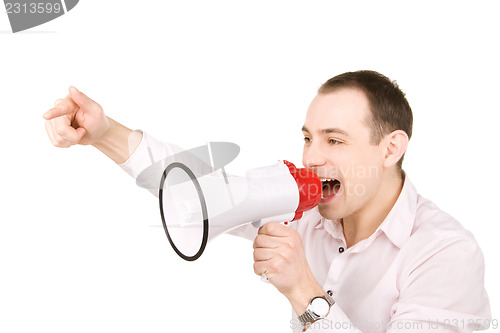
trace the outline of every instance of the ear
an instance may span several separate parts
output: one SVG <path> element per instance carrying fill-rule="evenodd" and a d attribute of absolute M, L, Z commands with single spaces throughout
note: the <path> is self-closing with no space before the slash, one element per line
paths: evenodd
<path fill-rule="evenodd" d="M 400 130 L 396 130 L 389 134 L 384 138 L 385 148 L 385 155 L 383 163 L 383 166 L 387 168 L 396 165 L 406 151 L 408 144 L 409 140 L 408 136 L 405 131 Z"/>

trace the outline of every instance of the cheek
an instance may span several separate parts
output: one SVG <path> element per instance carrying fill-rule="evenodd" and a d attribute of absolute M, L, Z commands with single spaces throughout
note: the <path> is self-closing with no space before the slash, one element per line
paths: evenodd
<path fill-rule="evenodd" d="M 345 176 L 353 180 L 362 181 L 380 177 L 379 176 L 380 172 L 379 172 L 382 165 L 378 157 L 378 154 L 376 154 L 371 150 L 364 151 L 360 151 L 355 154 L 352 154 L 348 159 L 344 161 L 343 169 Z"/>
<path fill-rule="evenodd" d="M 366 151 L 361 154 L 356 154 L 356 156 L 351 156 L 350 163 L 343 165 L 341 171 L 343 175 L 346 194 L 349 196 L 359 197 L 371 194 L 378 183 L 380 178 L 382 169 L 381 166 L 381 162 L 377 160 L 377 156 L 370 151 Z"/>
<path fill-rule="evenodd" d="M 378 146 L 370 146 L 360 149 L 357 154 L 357 158 L 355 162 L 357 166 L 359 173 L 359 178 L 369 178 L 378 177 L 378 170 L 382 167 L 383 159 L 381 155 L 381 152 Z"/>

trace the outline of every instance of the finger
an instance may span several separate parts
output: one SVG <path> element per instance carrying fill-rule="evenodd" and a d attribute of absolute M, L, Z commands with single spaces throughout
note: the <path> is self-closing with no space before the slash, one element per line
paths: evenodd
<path fill-rule="evenodd" d="M 72 100 L 80 107 L 85 109 L 85 111 L 91 112 L 94 110 L 92 106 L 97 103 L 91 99 L 83 93 L 79 91 L 76 87 L 72 86 L 69 89 L 70 95 Z"/>
<path fill-rule="evenodd" d="M 261 234 L 277 237 L 287 237 L 290 233 L 292 229 L 279 223 L 275 222 L 271 222 L 266 224 L 259 229 L 258 233 Z"/>
<path fill-rule="evenodd" d="M 56 101 L 54 108 L 51 109 L 46 112 L 43 116 L 44 119 L 49 120 L 66 115 L 69 115 L 73 113 L 78 107 L 78 106 L 68 95 L 65 99 L 61 99 L 57 100 Z"/>
<path fill-rule="evenodd" d="M 255 262 L 260 261 L 266 261 L 271 259 L 275 254 L 275 253 L 274 249 L 266 248 L 255 248 L 253 256 L 254 256 L 254 260 Z"/>
<path fill-rule="evenodd" d="M 58 104 L 64 100 L 62 99 L 57 99 L 54 103 L 54 107 L 58 105 L 56 104 Z"/>
<path fill-rule="evenodd" d="M 52 135 L 52 138 L 54 146 L 62 148 L 66 148 L 70 146 L 72 144 L 70 144 L 60 136 L 57 132 L 57 128 L 55 120 L 50 120 L 49 122 Z"/>
<path fill-rule="evenodd" d="M 280 244 L 279 240 L 275 237 L 267 235 L 261 234 L 259 234 L 255 239 L 253 245 L 253 249 L 260 248 L 265 248 L 274 249 L 280 246 Z"/>
<path fill-rule="evenodd" d="M 54 146 L 61 148 L 66 148 L 71 146 L 71 143 L 68 142 L 57 133 L 57 126 L 55 120 L 55 119 L 48 121 L 50 133 L 51 133 L 52 138 L 51 140 Z"/>
<path fill-rule="evenodd" d="M 260 276 L 263 274 L 267 274 L 265 275 L 269 278 L 267 270 L 267 261 L 257 261 L 259 262 L 255 262 L 253 266 L 255 274 Z"/>
<path fill-rule="evenodd" d="M 59 146 L 64 147 L 68 147 L 72 145 L 77 144 L 85 133 L 85 131 L 83 128 L 78 131 L 78 130 L 72 127 L 70 121 L 68 117 L 62 116 L 52 120 L 54 131 L 54 137 Z"/>
<path fill-rule="evenodd" d="M 76 129 L 78 141 L 79 143 L 83 137 L 87 134 L 87 130 L 84 128 L 82 127 L 80 127 Z"/>

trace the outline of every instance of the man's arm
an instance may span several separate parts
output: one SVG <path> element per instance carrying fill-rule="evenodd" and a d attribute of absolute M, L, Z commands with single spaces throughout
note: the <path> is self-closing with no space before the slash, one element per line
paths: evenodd
<path fill-rule="evenodd" d="M 466 333 L 487 328 L 492 322 L 487 293 L 484 289 L 484 259 L 478 245 L 472 237 L 460 237 L 438 238 L 429 242 L 425 248 L 408 248 L 404 251 L 416 252 L 411 261 L 404 265 L 405 271 L 401 276 L 400 283 L 397 287 L 400 291 L 400 299 L 393 305 L 390 321 L 385 323 L 386 332 L 440 333 L 445 332 Z M 259 230 L 259 234 L 254 242 L 255 273 L 259 275 L 265 273 L 269 280 L 289 301 L 297 316 L 303 314 L 311 298 L 325 293 L 310 271 L 298 233 L 290 228 L 276 223 L 268 223 Z M 370 329 L 367 323 L 352 321 L 342 309 L 342 304 L 335 303 L 330 310 L 328 316 L 312 325 L 306 332 L 338 332 L 361 333 Z M 302 325 L 295 319 L 291 324 L 293 332 L 302 332 Z"/>
<path fill-rule="evenodd" d="M 117 164 L 121 164 L 128 160 L 140 143 L 142 138 L 142 133 L 138 131 L 134 131 L 124 126 L 112 119 L 108 117 L 110 128 L 98 141 L 92 145 L 110 158 Z"/>
<path fill-rule="evenodd" d="M 46 112 L 43 116 L 46 121 L 46 129 L 49 137 L 54 146 L 65 148 L 78 144 L 83 145 L 91 145 L 97 148 L 116 163 L 120 164 L 128 160 L 139 144 L 142 138 L 142 133 L 130 129 L 122 125 L 105 115 L 101 106 L 74 87 L 70 87 L 69 94 L 66 98 L 57 100 L 54 107 Z"/>

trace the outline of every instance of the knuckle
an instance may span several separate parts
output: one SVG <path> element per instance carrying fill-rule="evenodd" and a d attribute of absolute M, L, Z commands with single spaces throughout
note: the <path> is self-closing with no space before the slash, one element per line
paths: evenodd
<path fill-rule="evenodd" d="M 60 136 L 55 136 L 54 139 L 54 143 L 56 146 L 60 146 L 61 145 L 63 141 Z"/>
<path fill-rule="evenodd" d="M 60 126 L 56 126 L 54 130 L 56 135 L 58 135 L 60 137 L 64 136 L 66 134 L 66 130 L 65 128 Z"/>
<path fill-rule="evenodd" d="M 279 273 L 280 271 L 281 264 L 281 260 L 277 258 L 275 259 L 277 260 L 273 260 L 269 265 L 269 270 L 274 273 Z"/>
<path fill-rule="evenodd" d="M 254 271 L 255 274 L 260 275 L 260 265 L 258 263 L 254 263 L 253 267 Z"/>
<path fill-rule="evenodd" d="M 60 100 L 58 103 L 56 100 L 56 103 L 54 107 L 54 109 L 57 109 L 64 110 L 68 108 L 68 102 L 65 100 Z"/>
<path fill-rule="evenodd" d="M 259 247 L 261 238 L 261 235 L 257 235 L 255 239 L 254 238 L 253 247 L 254 249 L 258 247 Z"/>
<path fill-rule="evenodd" d="M 288 239 L 285 244 L 287 250 L 293 251 L 296 247 L 296 243 L 295 239 Z"/>
<path fill-rule="evenodd" d="M 67 143 L 66 140 L 64 140 L 61 136 L 57 136 L 54 138 L 55 144 L 58 147 L 64 148 L 67 147 Z"/>
<path fill-rule="evenodd" d="M 282 257 L 287 258 L 291 257 L 291 256 L 293 252 L 293 246 L 287 243 L 286 243 L 282 250 Z"/>
<path fill-rule="evenodd" d="M 289 252 L 282 254 L 281 257 L 282 262 L 290 264 L 288 263 L 292 262 L 294 257 L 292 252 L 290 250 Z"/>
<path fill-rule="evenodd" d="M 266 235 L 265 235 L 262 234 L 257 236 L 254 243 L 255 243 L 255 247 L 265 247 Z"/>
<path fill-rule="evenodd" d="M 285 228 L 287 229 L 287 234 L 289 237 L 296 238 L 298 236 L 298 232 L 295 230 L 291 228 L 287 228 L 289 227 Z"/>
<path fill-rule="evenodd" d="M 265 225 L 266 229 L 266 230 L 269 234 L 273 234 L 276 233 L 276 224 L 274 223 L 269 223 Z"/>

